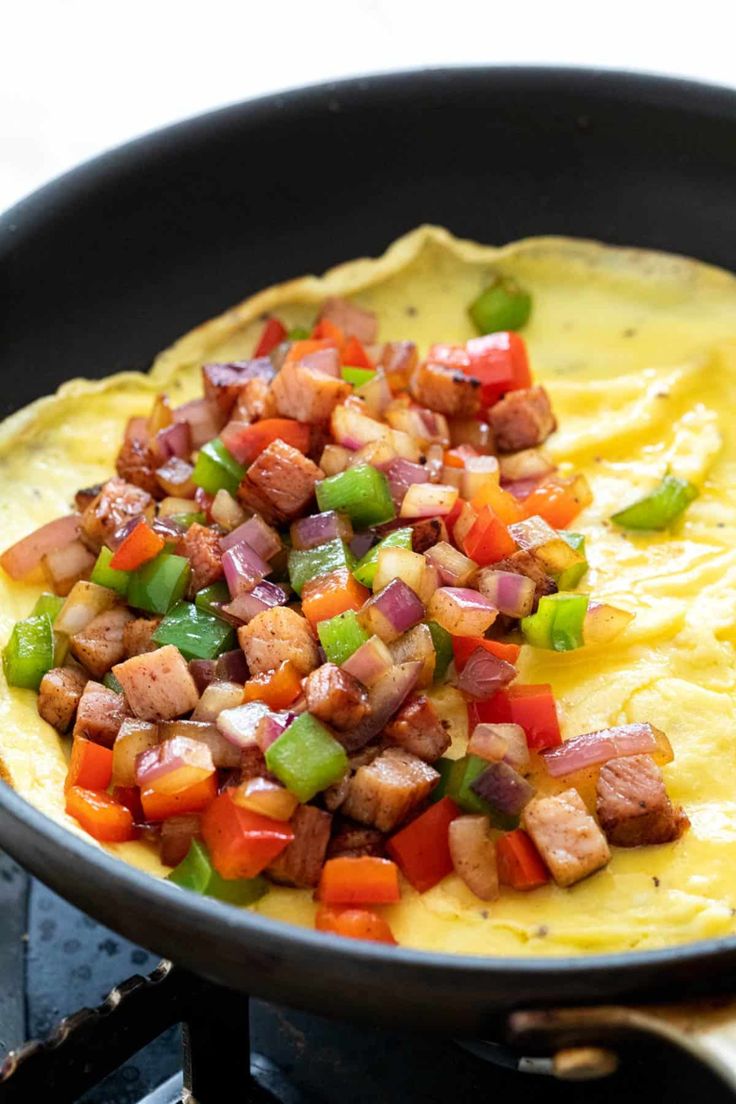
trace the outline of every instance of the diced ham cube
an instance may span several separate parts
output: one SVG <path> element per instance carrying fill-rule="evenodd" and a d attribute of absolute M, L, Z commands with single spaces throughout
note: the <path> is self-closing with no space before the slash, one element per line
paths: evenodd
<path fill-rule="evenodd" d="M 531 388 L 511 391 L 489 409 L 488 419 L 494 434 L 497 449 L 501 452 L 515 452 L 535 447 L 542 444 L 558 426 L 547 393 L 543 387 L 536 386 Z"/>
<path fill-rule="evenodd" d="M 440 758 L 450 745 L 451 739 L 433 704 L 426 695 L 422 694 L 408 700 L 384 729 L 383 738 L 385 743 L 401 747 L 426 762 L 431 763 Z"/>
<path fill-rule="evenodd" d="M 679 839 L 690 823 L 681 808 L 674 808 L 667 794 L 660 769 L 650 755 L 634 755 L 611 760 L 602 767 L 597 785 L 597 811 L 604 833 L 611 844 L 624 847 L 666 843 Z"/>
<path fill-rule="evenodd" d="M 192 711 L 199 700 L 199 695 L 185 659 L 174 645 L 167 645 L 154 651 L 132 657 L 114 667 L 112 672 L 121 684 L 133 714 L 141 719 L 152 721 L 170 720 Z"/>
<path fill-rule="evenodd" d="M 266 357 L 243 362 L 213 363 L 203 365 L 202 372 L 205 399 L 217 407 L 225 418 L 229 417 L 244 387 L 251 381 L 255 380 L 267 386 L 274 373 L 270 358 Z"/>
<path fill-rule="evenodd" d="M 372 825 L 384 832 L 389 832 L 402 822 L 417 805 L 425 799 L 439 779 L 439 773 L 420 759 L 400 748 L 388 748 L 368 765 L 359 768 L 351 780 L 348 795 L 342 807 L 343 814 L 363 824 Z"/>
<path fill-rule="evenodd" d="M 565 887 L 572 885 L 604 866 L 611 859 L 608 844 L 595 819 L 591 816 L 577 790 L 571 788 L 557 795 L 534 798 L 526 807 L 523 815 L 524 825 L 558 885 Z"/>
<path fill-rule="evenodd" d="M 267 869 L 268 876 L 276 882 L 302 888 L 314 887 L 318 884 L 330 836 L 332 818 L 329 813 L 309 805 L 299 805 L 291 819 L 291 825 L 294 832 L 294 839 Z"/>
<path fill-rule="evenodd" d="M 461 417 L 474 415 L 479 409 L 481 386 L 480 381 L 460 370 L 431 362 L 425 362 L 418 365 L 412 373 L 409 385 L 410 394 L 422 405 L 442 414 Z"/>
<path fill-rule="evenodd" d="M 243 385 L 238 395 L 233 412 L 233 420 L 249 423 L 262 419 L 275 417 L 278 412 L 275 399 L 272 393 L 270 382 L 262 378 L 253 378 Z"/>
<path fill-rule="evenodd" d="M 128 658 L 156 650 L 157 646 L 152 640 L 153 635 L 161 622 L 161 618 L 135 618 L 125 624 L 123 630 L 123 639 L 124 655 Z"/>
<path fill-rule="evenodd" d="M 73 732 L 75 738 L 84 738 L 111 747 L 125 718 L 129 713 L 125 697 L 95 681 L 88 681 L 78 703 L 76 720 Z"/>
<path fill-rule="evenodd" d="M 359 826 L 349 821 L 342 821 L 339 826 L 334 832 L 328 847 L 328 857 L 361 857 L 366 856 L 383 857 L 385 853 L 386 836 L 376 829 Z"/>
<path fill-rule="evenodd" d="M 66 732 L 72 723 L 87 680 L 86 674 L 75 668 L 67 667 L 63 668 L 53 668 L 46 673 L 40 683 L 37 705 L 40 716 L 60 732 Z"/>
<path fill-rule="evenodd" d="M 319 665 L 319 655 L 317 645 L 311 629 L 306 619 L 288 607 L 274 607 L 258 614 L 246 625 L 238 628 L 238 638 L 252 676 L 275 669 L 282 661 L 289 659 L 301 674 L 307 674 Z"/>
<path fill-rule="evenodd" d="M 370 345 L 376 341 L 378 330 L 378 321 L 375 313 L 360 307 L 343 298 L 337 297 L 330 297 L 324 303 L 318 315 L 318 322 L 326 320 L 331 322 L 342 330 L 345 335 L 356 337 L 363 345 Z"/>
<path fill-rule="evenodd" d="M 239 500 L 246 506 L 262 514 L 266 521 L 272 524 L 292 519 L 305 510 L 313 496 L 316 482 L 323 478 L 323 473 L 317 465 L 297 450 L 280 439 L 276 439 L 265 448 L 250 467 L 237 492 Z"/>
<path fill-rule="evenodd" d="M 274 778 L 268 770 L 263 752 L 257 744 L 251 744 L 242 748 L 239 772 L 239 783 L 244 782 L 252 778 Z"/>
<path fill-rule="evenodd" d="M 201 814 L 187 814 L 168 818 L 162 822 L 160 835 L 161 845 L 161 861 L 166 865 L 175 867 L 186 857 L 193 839 L 201 833 Z"/>
<path fill-rule="evenodd" d="M 334 408 L 350 394 L 352 385 L 342 380 L 301 362 L 291 362 L 284 365 L 270 387 L 279 415 L 296 418 L 303 422 L 317 424 L 327 422 Z"/>
<path fill-rule="evenodd" d="M 332 663 L 325 663 L 310 674 L 305 680 L 304 689 L 308 711 L 320 719 L 341 730 L 348 729 L 358 724 L 370 711 L 367 691 L 358 680 Z"/>
<path fill-rule="evenodd" d="M 222 553 L 219 534 L 213 529 L 195 522 L 187 530 L 179 539 L 176 549 L 176 553 L 189 559 L 191 568 L 191 574 L 188 591 L 189 597 L 193 597 L 200 590 L 212 584 L 223 576 Z"/>
<path fill-rule="evenodd" d="M 125 657 L 124 636 L 124 628 L 134 617 L 125 607 L 114 607 L 99 614 L 80 632 L 71 637 L 69 643 L 71 653 L 95 678 L 100 679 L 110 670 L 113 665 Z"/>
<path fill-rule="evenodd" d="M 134 438 L 124 440 L 116 459 L 116 469 L 118 476 L 129 483 L 135 485 L 154 497 L 162 497 L 162 491 L 155 474 L 158 463 L 152 449 L 147 442 Z"/>
<path fill-rule="evenodd" d="M 412 550 L 417 553 L 424 553 L 439 542 L 448 540 L 447 528 L 443 519 L 439 517 L 422 519 L 412 525 Z"/>
<path fill-rule="evenodd" d="M 151 494 L 119 477 L 114 477 L 104 484 L 100 492 L 89 504 L 82 515 L 80 534 L 88 547 L 98 550 L 115 531 L 128 521 L 150 510 L 152 503 Z"/>

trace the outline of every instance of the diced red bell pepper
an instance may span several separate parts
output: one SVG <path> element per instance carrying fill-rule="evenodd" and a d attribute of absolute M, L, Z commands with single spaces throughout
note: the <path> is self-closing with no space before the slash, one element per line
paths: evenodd
<path fill-rule="evenodd" d="M 221 440 L 229 452 L 242 464 L 250 465 L 264 449 L 276 439 L 280 439 L 302 453 L 308 452 L 310 441 L 310 429 L 307 424 L 288 418 L 268 418 L 250 424 L 234 421 L 225 426 L 221 433 Z"/>
<path fill-rule="evenodd" d="M 68 768 L 65 789 L 76 786 L 91 791 L 105 791 L 111 782 L 113 753 L 112 749 L 82 738 L 76 738 L 73 742 L 71 755 Z"/>
<path fill-rule="evenodd" d="M 291 344 L 284 363 L 292 363 L 300 361 L 305 357 L 317 352 L 327 349 L 333 349 L 340 346 L 336 340 L 329 338 L 312 338 L 296 341 Z"/>
<path fill-rule="evenodd" d="M 515 524 L 528 516 L 523 507 L 514 496 L 495 482 L 488 480 L 483 487 L 471 500 L 471 504 L 476 511 L 481 511 L 484 506 L 488 506 L 505 525 Z"/>
<path fill-rule="evenodd" d="M 512 664 L 516 664 L 520 654 L 520 646 L 512 643 L 505 643 L 480 637 L 452 637 L 452 643 L 455 662 L 458 673 L 462 671 L 471 654 L 478 648 L 482 648 L 498 658 Z"/>
<path fill-rule="evenodd" d="M 454 540 L 454 530 L 455 524 L 459 517 L 465 502 L 462 498 L 458 497 L 449 514 L 445 515 L 444 520 L 450 539 Z"/>
<path fill-rule="evenodd" d="M 323 867 L 317 897 L 322 902 L 329 905 L 389 904 L 399 901 L 400 895 L 397 865 L 390 860 L 369 856 L 357 857 L 341 857 L 328 860 Z"/>
<path fill-rule="evenodd" d="M 557 746 L 562 742 L 554 696 L 550 684 L 518 685 L 516 684 L 498 692 L 489 700 L 476 703 L 479 720 L 486 723 L 516 723 L 524 729 L 530 749 L 540 749 Z"/>
<path fill-rule="evenodd" d="M 450 797 L 444 797 L 388 840 L 387 851 L 399 865 L 406 878 L 418 892 L 425 893 L 452 872 L 453 864 L 449 848 L 448 831 L 450 823 L 460 815 L 460 810 Z"/>
<path fill-rule="evenodd" d="M 522 502 L 523 516 L 527 518 L 538 515 L 544 518 L 552 528 L 565 529 L 592 500 L 592 494 L 586 479 L 582 474 L 566 478 L 554 476 L 537 486 Z"/>
<path fill-rule="evenodd" d="M 532 840 L 522 828 L 498 837 L 496 848 L 499 878 L 501 883 L 519 890 L 529 890 L 540 886 L 549 882 L 549 873 Z"/>
<path fill-rule="evenodd" d="M 398 945 L 387 922 L 375 912 L 363 909 L 344 909 L 321 906 L 317 911 L 315 919 L 315 928 L 320 931 L 328 932 L 350 938 L 367 940 Z"/>
<path fill-rule="evenodd" d="M 272 710 L 282 710 L 292 703 L 300 693 L 302 688 L 302 677 L 300 673 L 291 661 L 286 659 L 274 670 L 262 673 L 250 678 L 244 685 L 243 702 L 256 701 L 264 701 Z"/>
<path fill-rule="evenodd" d="M 510 534 L 507 527 L 489 506 L 483 506 L 464 538 L 463 547 L 465 554 L 481 566 L 485 566 L 499 561 L 511 555 L 519 549 Z"/>
<path fill-rule="evenodd" d="M 158 555 L 164 547 L 165 542 L 162 536 L 153 530 L 145 521 L 141 521 L 123 540 L 113 555 L 109 563 L 109 567 L 114 570 L 133 571 Z"/>
<path fill-rule="evenodd" d="M 481 402 L 484 407 L 492 406 L 496 402 L 508 391 L 532 387 L 532 380 L 524 340 L 515 332 L 501 331 L 469 340 L 465 345 L 469 360 L 469 367 L 464 370 L 481 381 Z"/>
<path fill-rule="evenodd" d="M 348 569 L 343 568 L 310 580 L 304 586 L 301 597 L 303 614 L 313 626 L 324 620 L 329 619 L 349 610 L 358 611 L 371 596 L 371 592 L 357 581 Z"/>
<path fill-rule="evenodd" d="M 294 839 L 294 832 L 289 823 L 268 818 L 235 804 L 226 790 L 212 802 L 205 811 L 202 818 L 202 835 L 215 868 L 222 877 L 228 879 L 251 878 L 256 876 L 278 856 Z"/>
<path fill-rule="evenodd" d="M 277 318 L 269 318 L 266 322 L 254 351 L 254 357 L 263 357 L 269 355 L 273 349 L 286 339 L 287 335 L 287 329 Z"/>
<path fill-rule="evenodd" d="M 210 775 L 189 787 L 174 794 L 163 794 L 151 788 L 141 790 L 141 802 L 146 821 L 156 822 L 168 819 L 173 816 L 200 812 L 213 802 L 217 795 L 217 783 L 214 775 Z"/>
<path fill-rule="evenodd" d="M 130 810 L 105 792 L 96 792 L 77 786 L 71 786 L 66 793 L 66 812 L 77 820 L 85 831 L 100 842 L 123 842 L 135 838 L 136 832 Z"/>
<path fill-rule="evenodd" d="M 324 319 L 316 324 L 312 331 L 311 337 L 313 341 L 320 341 L 326 343 L 321 347 L 336 347 L 341 351 L 345 343 L 346 339 L 343 329 L 328 319 Z"/>
<path fill-rule="evenodd" d="M 428 361 L 466 372 L 470 372 L 471 359 L 466 349 L 462 346 L 443 343 L 438 343 L 430 346 L 427 356 Z"/>
<path fill-rule="evenodd" d="M 359 367 L 370 370 L 374 369 L 375 365 L 367 353 L 362 343 L 355 337 L 350 337 L 346 341 L 342 350 L 341 359 L 342 364 L 346 366 Z"/>
<path fill-rule="evenodd" d="M 143 809 L 141 799 L 141 792 L 138 786 L 131 786 L 127 787 L 117 786 L 112 789 L 112 796 L 121 804 L 130 810 L 134 821 L 137 824 L 144 822 L 146 818 Z"/>

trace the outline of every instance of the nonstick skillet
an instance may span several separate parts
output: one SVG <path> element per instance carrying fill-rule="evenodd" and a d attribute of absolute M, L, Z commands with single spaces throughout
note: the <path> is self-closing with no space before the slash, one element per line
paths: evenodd
<path fill-rule="evenodd" d="M 318 86 L 227 108 L 142 138 L 58 179 L 0 218 L 0 336 L 3 414 L 55 389 L 66 378 L 146 368 L 157 351 L 200 321 L 272 282 L 381 250 L 398 235 L 421 222 L 441 223 L 459 235 L 497 243 L 535 234 L 565 234 L 679 252 L 735 269 L 736 229 L 732 214 L 736 177 L 736 93 L 697 84 L 621 73 L 567 70 L 477 68 L 404 73 Z M 564 959 L 481 959 L 339 942 L 181 891 L 127 866 L 63 830 L 0 784 L 0 845 L 55 890 L 114 929 L 214 981 L 276 1001 L 335 1015 L 478 1037 L 510 1026 L 513 1038 L 535 1049 L 647 1030 L 669 1033 L 678 1014 L 690 1035 L 736 1084 L 735 1008 L 677 1009 L 658 1019 L 611 1006 L 736 992 L 736 938 L 652 952 Z M 576 1006 L 595 1006 L 581 1016 Z"/>

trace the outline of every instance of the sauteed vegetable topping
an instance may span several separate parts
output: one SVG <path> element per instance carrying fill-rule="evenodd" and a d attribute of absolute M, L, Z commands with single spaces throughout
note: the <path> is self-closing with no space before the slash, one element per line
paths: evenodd
<path fill-rule="evenodd" d="M 529 317 L 532 299 L 514 283 L 498 277 L 468 309 L 482 335 L 461 345 L 435 344 L 424 357 L 411 342 L 378 342 L 376 317 L 346 300 L 328 299 L 310 331 L 288 332 L 278 318 L 268 318 L 251 360 L 203 365 L 204 396 L 175 409 L 161 394 L 149 414 L 130 419 L 111 479 L 76 492 L 74 512 L 43 527 L 4 552 L 0 565 L 15 580 L 42 569 L 52 589 L 14 629 L 2 656 L 9 685 L 38 691 L 39 714 L 72 742 L 66 789 L 67 812 L 100 842 L 149 838 L 180 887 L 233 903 L 251 905 L 274 883 L 315 890 L 318 930 L 393 944 L 389 923 L 374 909 L 400 901 L 402 892 L 426 893 L 454 872 L 481 902 L 547 884 L 571 885 L 606 865 L 611 848 L 675 841 L 689 822 L 667 795 L 659 766 L 673 759 L 668 737 L 644 720 L 563 740 L 551 686 L 518 683 L 521 647 L 569 651 L 611 642 L 634 616 L 578 590 L 588 569 L 584 536 L 568 528 L 592 500 L 584 476 L 559 472 L 542 447 L 557 425 L 547 392 L 534 383 L 520 329 Z M 658 529 L 672 524 L 698 492 L 669 474 L 651 494 L 613 516 L 619 527 Z M 442 704 L 445 682 L 468 711 L 464 748 L 452 741 Z"/>

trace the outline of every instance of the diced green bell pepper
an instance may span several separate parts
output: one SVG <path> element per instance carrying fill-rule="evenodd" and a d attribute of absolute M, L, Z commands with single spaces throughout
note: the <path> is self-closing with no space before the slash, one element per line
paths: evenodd
<path fill-rule="evenodd" d="M 574 564 L 563 571 L 556 578 L 558 589 L 564 591 L 570 590 L 575 588 L 587 572 L 589 566 L 586 558 L 583 562 Z M 565 530 L 559 530 L 558 534 L 573 550 L 578 552 L 585 557 L 585 535 Z"/>
<path fill-rule="evenodd" d="M 348 759 L 344 748 L 315 717 L 308 713 L 303 713 L 269 746 L 265 754 L 267 768 L 303 803 L 309 801 L 319 792 L 341 779 L 348 769 Z"/>
<path fill-rule="evenodd" d="M 216 494 L 221 488 L 226 490 L 234 496 L 238 487 L 245 474 L 246 470 L 227 449 L 218 437 L 205 444 L 200 450 L 192 475 L 192 481 L 210 494 Z"/>
<path fill-rule="evenodd" d="M 187 558 L 164 551 L 136 571 L 131 573 L 127 597 L 128 602 L 132 607 L 163 615 L 181 599 L 188 585 L 190 573 L 190 564 Z"/>
<path fill-rule="evenodd" d="M 614 515 L 610 519 L 623 528 L 638 530 L 662 530 L 670 526 L 685 510 L 699 494 L 698 489 L 689 481 L 667 474 L 652 492 Z"/>
<path fill-rule="evenodd" d="M 230 592 L 226 582 L 223 579 L 218 581 L 204 588 L 196 593 L 195 598 L 195 603 L 196 607 L 204 612 L 214 616 L 219 616 L 217 604 L 229 604 L 231 600 Z"/>
<path fill-rule="evenodd" d="M 356 387 L 359 387 L 373 379 L 375 375 L 374 370 L 350 366 L 346 366 L 341 369 L 342 379 Z"/>
<path fill-rule="evenodd" d="M 353 571 L 355 559 L 345 542 L 338 538 L 311 549 L 301 550 L 292 549 L 288 555 L 288 568 L 290 584 L 296 593 L 300 595 L 304 584 L 311 580 L 343 568 Z"/>
<path fill-rule="evenodd" d="M 188 528 L 195 522 L 202 525 L 206 525 L 206 515 L 201 511 L 187 512 L 167 515 L 167 519 L 180 526 Z"/>
<path fill-rule="evenodd" d="M 65 598 L 51 593 L 44 593 L 39 596 L 36 602 L 31 613 L 32 618 L 46 614 L 53 625 L 61 609 L 65 602 Z"/>
<path fill-rule="evenodd" d="M 528 320 L 531 312 L 532 302 L 531 296 L 511 278 L 498 276 L 474 301 L 469 308 L 470 317 L 482 335 L 501 331 L 518 330 L 524 326 Z"/>
<path fill-rule="evenodd" d="M 188 602 L 179 602 L 167 614 L 152 636 L 153 642 L 160 645 L 172 644 L 177 647 L 186 659 L 213 659 L 224 651 L 231 650 L 235 647 L 235 634 L 232 626 L 220 618 Z"/>
<path fill-rule="evenodd" d="M 316 498 L 321 511 L 333 510 L 347 514 L 356 528 L 363 528 L 389 521 L 395 517 L 395 509 L 386 476 L 369 464 L 359 464 L 316 483 Z"/>
<path fill-rule="evenodd" d="M 183 888 L 230 903 L 244 906 L 255 902 L 267 892 L 268 885 L 264 878 L 259 876 L 251 879 L 225 879 L 220 876 L 212 864 L 205 846 L 201 841 L 194 839 L 186 856 L 167 876 L 168 880 Z"/>
<path fill-rule="evenodd" d="M 431 634 L 436 656 L 433 680 L 436 683 L 444 681 L 447 670 L 454 657 L 451 634 L 438 623 L 430 620 L 427 624 Z"/>
<path fill-rule="evenodd" d="M 329 661 L 339 666 L 343 663 L 364 643 L 369 639 L 369 635 L 358 622 L 355 611 L 349 610 L 331 618 L 321 621 L 317 625 L 317 630 L 321 644 Z"/>
<path fill-rule="evenodd" d="M 100 551 L 90 577 L 91 581 L 114 591 L 122 596 L 126 596 L 130 579 L 131 572 L 112 569 L 109 565 L 114 553 L 108 548 L 103 546 Z"/>
<path fill-rule="evenodd" d="M 354 569 L 353 574 L 357 581 L 370 588 L 372 587 L 377 569 L 378 555 L 383 548 L 398 547 L 412 550 L 412 528 L 401 528 L 393 531 L 366 552 Z"/>
<path fill-rule="evenodd" d="M 287 341 L 292 342 L 303 340 L 308 340 L 310 337 L 310 330 L 304 327 L 299 326 L 295 326 L 287 333 Z"/>
<path fill-rule="evenodd" d="M 540 599 L 536 613 L 521 620 L 521 628 L 527 643 L 538 648 L 567 651 L 581 647 L 584 643 L 583 629 L 590 595 L 581 594 L 557 593 Z"/>
<path fill-rule="evenodd" d="M 54 635 L 48 613 L 18 621 L 15 625 L 3 653 L 3 667 L 8 685 L 37 690 L 43 677 L 54 665 Z"/>
<path fill-rule="evenodd" d="M 103 685 L 112 690 L 116 693 L 120 694 L 124 693 L 123 688 L 116 676 L 110 671 L 103 677 Z"/>

